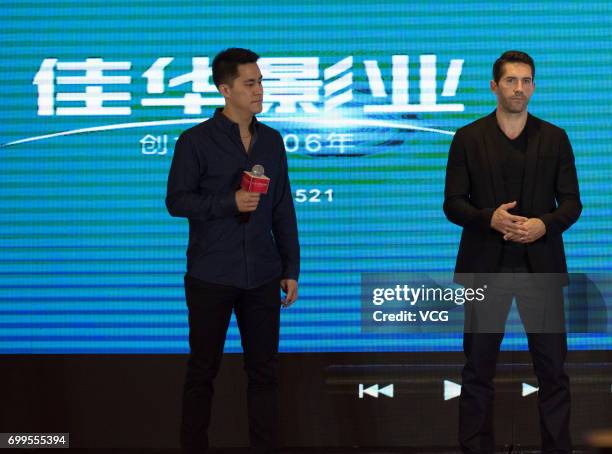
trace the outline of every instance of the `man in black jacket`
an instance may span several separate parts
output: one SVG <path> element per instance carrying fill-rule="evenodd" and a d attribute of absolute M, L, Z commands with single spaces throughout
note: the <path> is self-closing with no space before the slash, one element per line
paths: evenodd
<path fill-rule="evenodd" d="M 257 63 L 258 55 L 249 50 L 234 48 L 219 53 L 212 63 L 212 75 L 214 82 L 225 99 L 225 107 L 217 110 L 212 118 L 182 133 L 176 145 L 168 180 L 166 203 L 170 215 L 189 218 L 189 238 L 185 291 L 189 314 L 189 335 L 190 355 L 184 388 L 181 444 L 185 452 L 201 453 L 208 449 L 208 431 L 213 391 L 213 380 L 218 371 L 232 309 L 235 313 L 240 332 L 248 383 L 247 397 L 250 441 L 255 453 L 272 453 L 275 444 L 277 411 L 277 361 L 279 334 L 280 305 L 289 306 L 297 299 L 299 264 L 299 247 L 297 227 L 283 139 L 277 131 L 257 121 L 255 114 L 261 112 L 263 96 L 262 76 Z M 257 164 L 262 165 L 270 182 L 267 194 L 263 195 L 239 189 L 242 173 Z M 287 294 L 281 302 L 280 287 Z"/>
<path fill-rule="evenodd" d="M 520 51 L 507 51 L 494 63 L 491 88 L 498 98 L 495 112 L 458 130 L 450 147 L 446 176 L 444 211 L 448 219 L 463 228 L 455 269 L 456 281 L 468 285 L 486 282 L 490 283 L 485 302 L 466 305 L 464 343 L 466 362 L 462 375 L 459 434 L 461 447 L 464 452 L 489 453 L 495 450 L 493 434 L 493 378 L 507 314 L 515 297 L 528 338 L 528 343 L 539 385 L 538 394 L 543 452 L 570 452 L 569 422 L 570 406 L 569 380 L 564 370 L 567 343 L 564 325 L 562 285 L 567 284 L 567 268 L 561 234 L 577 220 L 582 210 L 573 153 L 569 140 L 564 130 L 528 114 L 527 105 L 535 89 L 535 67 L 532 58 Z M 538 276 L 545 285 L 538 285 Z"/>

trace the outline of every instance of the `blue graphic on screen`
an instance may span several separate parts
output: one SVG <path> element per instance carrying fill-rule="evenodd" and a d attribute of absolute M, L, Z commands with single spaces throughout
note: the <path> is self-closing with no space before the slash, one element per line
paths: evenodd
<path fill-rule="evenodd" d="M 564 236 L 569 269 L 574 272 L 608 273 L 610 267 L 612 136 L 609 126 L 612 84 L 608 75 L 612 62 L 609 2 L 534 2 L 515 4 L 488 2 L 353 3 L 348 10 L 345 2 L 256 4 L 249 2 L 149 2 L 146 7 L 113 1 L 13 3 L 5 8 L 2 27 L 3 99 L 0 158 L 0 353 L 187 353 L 187 319 L 183 288 L 188 221 L 169 217 L 164 204 L 166 179 L 176 140 L 182 131 L 208 118 L 224 102 L 212 83 L 210 65 L 215 54 L 226 47 L 246 47 L 260 53 L 265 93 L 260 120 L 279 130 L 285 141 L 303 251 L 299 302 L 282 313 L 281 352 L 460 351 L 461 335 L 362 334 L 360 315 L 361 273 L 442 272 L 453 270 L 461 230 L 443 217 L 442 206 L 446 158 L 454 130 L 494 110 L 495 98 L 489 89 L 492 62 L 506 49 L 520 49 L 532 54 L 536 63 L 536 89 L 529 112 L 566 129 L 573 144 L 584 207 L 582 217 Z M 569 334 L 570 349 L 612 349 L 610 334 Z M 226 352 L 241 352 L 238 330 L 233 322 L 227 337 Z M 526 350 L 525 336 L 506 336 L 504 349 Z"/>

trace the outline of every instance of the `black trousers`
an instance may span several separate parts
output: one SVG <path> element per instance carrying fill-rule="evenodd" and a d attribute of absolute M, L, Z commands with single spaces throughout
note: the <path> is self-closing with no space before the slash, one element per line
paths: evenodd
<path fill-rule="evenodd" d="M 492 312 L 484 306 L 466 308 L 466 330 L 464 334 L 463 345 L 466 361 L 462 374 L 462 384 L 460 400 L 459 439 L 463 453 L 493 453 L 495 449 L 493 426 L 494 379 L 499 349 L 504 336 L 503 326 L 515 296 L 520 316 L 527 333 L 529 349 L 538 381 L 538 402 L 542 443 L 542 452 L 571 452 L 571 441 L 569 433 L 570 407 L 570 396 L 569 379 L 563 368 L 567 352 L 567 338 L 563 326 L 563 296 L 561 288 L 548 288 L 526 285 L 524 279 L 530 277 L 523 273 L 513 274 L 501 275 L 500 286 L 490 288 L 490 295 L 484 303 L 497 305 Z"/>
<path fill-rule="evenodd" d="M 203 282 L 187 275 L 185 279 L 185 291 L 189 314 L 189 335 L 190 353 L 184 387 L 181 432 L 181 445 L 184 452 L 195 453 L 206 452 L 209 446 L 207 431 L 210 423 L 213 392 L 213 381 L 220 367 L 224 344 L 232 310 L 236 313 L 244 355 L 244 367 L 248 377 L 247 398 L 250 442 L 254 453 L 269 453 L 275 450 L 277 427 L 277 373 L 280 309 L 280 295 L 279 278 L 254 289 L 244 289 Z"/>

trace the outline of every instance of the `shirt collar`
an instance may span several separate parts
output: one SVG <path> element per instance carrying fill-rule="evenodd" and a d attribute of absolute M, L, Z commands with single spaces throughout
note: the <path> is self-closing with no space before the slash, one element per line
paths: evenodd
<path fill-rule="evenodd" d="M 222 113 L 223 108 L 216 108 L 213 117 L 215 122 L 227 132 L 239 131 L 238 124 L 234 122 Z M 251 131 L 255 131 L 258 126 L 259 122 L 254 115 L 250 127 Z"/>

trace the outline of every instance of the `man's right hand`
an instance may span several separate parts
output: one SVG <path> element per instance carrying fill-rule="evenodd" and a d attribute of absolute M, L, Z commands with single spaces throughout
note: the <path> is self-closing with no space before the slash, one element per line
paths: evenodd
<path fill-rule="evenodd" d="M 517 202 L 513 201 L 508 203 L 502 204 L 495 210 L 491 219 L 491 227 L 504 235 L 510 234 L 514 234 L 521 237 L 527 233 L 527 229 L 522 224 L 528 220 L 528 218 L 520 216 L 513 215 L 507 212 L 516 206 Z"/>
<path fill-rule="evenodd" d="M 260 197 L 260 193 L 250 192 L 246 191 L 240 188 L 235 194 L 236 205 L 237 205 L 239 212 L 245 213 L 255 211 L 258 205 Z"/>

